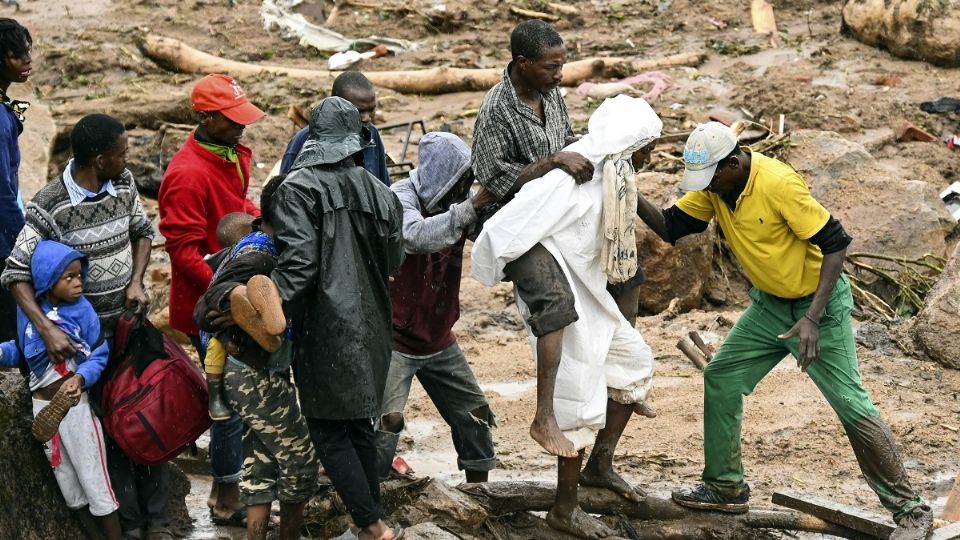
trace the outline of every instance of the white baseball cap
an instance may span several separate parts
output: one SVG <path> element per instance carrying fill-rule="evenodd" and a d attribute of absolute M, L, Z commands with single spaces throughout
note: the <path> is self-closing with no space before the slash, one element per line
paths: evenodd
<path fill-rule="evenodd" d="M 683 155 L 685 167 L 684 174 L 679 186 L 682 191 L 697 191 L 702 190 L 709 186 L 716 170 L 718 162 L 729 155 L 738 146 L 738 141 L 732 130 L 724 124 L 717 122 L 710 122 L 703 124 L 698 124 L 687 140 L 684 149 Z"/>

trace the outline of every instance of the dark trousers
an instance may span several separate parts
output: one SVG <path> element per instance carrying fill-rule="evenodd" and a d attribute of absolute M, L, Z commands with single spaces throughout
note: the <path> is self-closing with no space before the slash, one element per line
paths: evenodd
<path fill-rule="evenodd" d="M 166 514 L 166 506 L 170 491 L 170 482 L 168 465 L 149 466 L 133 463 L 112 439 L 106 437 L 108 468 L 112 486 L 119 505 L 119 514 L 122 530 L 126 532 L 141 529 L 144 538 L 148 529 L 165 527 L 169 524 Z"/>
<path fill-rule="evenodd" d="M 355 525 L 361 528 L 367 527 L 383 517 L 384 513 L 381 502 L 380 490 L 377 471 L 377 454 L 373 419 L 333 420 L 307 418 L 310 436 L 329 477 L 351 516 Z"/>

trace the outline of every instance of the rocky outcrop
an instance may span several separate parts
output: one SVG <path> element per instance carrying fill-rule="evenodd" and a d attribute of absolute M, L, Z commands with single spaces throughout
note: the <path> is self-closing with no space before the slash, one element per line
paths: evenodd
<path fill-rule="evenodd" d="M 918 161 L 876 160 L 861 145 L 845 139 L 833 132 L 800 130 L 791 135 L 791 148 L 786 158 L 811 187 L 813 195 L 839 220 L 854 239 L 849 250 L 899 256 L 918 257 L 928 253 L 945 257 L 949 246 L 948 237 L 956 226 L 939 197 L 939 192 L 947 183 L 938 172 Z"/>
<path fill-rule="evenodd" d="M 674 298 L 679 298 L 679 309 L 688 310 L 700 307 L 707 288 L 712 266 L 716 236 L 713 225 L 704 233 L 683 238 L 674 247 L 664 241 L 638 219 L 636 235 L 637 239 L 639 263 L 647 278 L 640 291 L 640 313 L 658 313 L 666 309 Z M 642 173 L 637 175 L 637 190 L 649 200 L 663 209 L 672 205 L 678 197 L 679 176 L 657 173 Z"/>
<path fill-rule="evenodd" d="M 923 308 L 914 320 L 911 333 L 915 344 L 933 359 L 946 367 L 960 370 L 960 349 L 958 349 L 956 336 L 960 335 L 960 244 L 958 244 L 942 273 L 937 284 L 927 295 Z"/>
<path fill-rule="evenodd" d="M 85 539 L 79 524 L 66 506 L 49 464 L 40 445 L 31 435 L 32 410 L 30 394 L 21 375 L 14 372 L 0 372 L 0 487 L 0 508 L 5 509 L 0 514 L 0 531 L 16 531 L 16 537 L 30 540 L 61 539 L 66 540 Z"/>
<path fill-rule="evenodd" d="M 885 49 L 902 58 L 926 61 L 938 65 L 949 67 L 960 67 L 960 13 L 956 0 L 847 0 L 842 11 L 844 30 L 863 43 Z"/>
<path fill-rule="evenodd" d="M 31 435 L 32 410 L 30 394 L 21 375 L 15 371 L 0 372 L 0 509 L 0 531 L 16 531 L 13 536 L 6 536 L 0 532 L 0 538 L 16 538 L 26 540 L 86 540 L 79 524 L 65 503 L 42 447 Z M 190 487 L 189 480 L 179 468 L 171 463 L 171 495 L 166 512 L 171 520 L 171 529 L 183 534 L 193 526 L 188 514 L 185 499 Z"/>

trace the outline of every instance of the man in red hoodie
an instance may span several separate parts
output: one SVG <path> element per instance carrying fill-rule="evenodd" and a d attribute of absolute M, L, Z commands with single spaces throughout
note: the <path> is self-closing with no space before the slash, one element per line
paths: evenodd
<path fill-rule="evenodd" d="M 245 212 L 259 218 L 259 209 L 247 198 L 252 150 L 240 143 L 245 127 L 263 118 L 266 114 L 250 102 L 242 88 L 229 76 L 215 73 L 199 80 L 192 91 L 192 106 L 199 116 L 199 124 L 171 160 L 165 172 L 159 193 L 160 230 L 166 239 L 166 248 L 171 260 L 170 325 L 189 335 L 203 361 L 205 351 L 200 347 L 199 330 L 192 318 L 194 306 L 211 282 L 213 272 L 203 257 L 221 249 L 216 236 L 217 225 L 224 215 L 235 212 Z M 235 414 L 231 419 L 214 423 L 211 429 L 210 455 L 214 482 L 208 504 L 214 523 L 241 525 L 245 508 L 240 500 L 238 483 L 242 469 L 241 421 Z"/>

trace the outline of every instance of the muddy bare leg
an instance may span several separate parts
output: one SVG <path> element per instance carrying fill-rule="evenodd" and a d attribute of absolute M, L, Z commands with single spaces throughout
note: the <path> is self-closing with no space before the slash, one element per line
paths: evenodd
<path fill-rule="evenodd" d="M 267 502 L 266 504 L 247 505 L 247 540 L 265 540 L 267 536 L 271 512 L 271 505 Z"/>
<path fill-rule="evenodd" d="M 553 402 L 556 379 L 561 357 L 563 329 L 543 335 L 537 339 L 537 405 L 535 417 L 530 429 L 530 436 L 549 453 L 560 457 L 571 458 L 575 457 L 577 453 L 573 445 L 563 434 L 559 428 L 555 415 Z"/>
<path fill-rule="evenodd" d="M 556 501 L 546 517 L 547 523 L 554 529 L 571 534 L 580 538 L 597 539 L 609 536 L 615 533 L 598 520 L 583 512 L 578 503 L 578 479 L 584 451 L 579 451 L 574 458 L 558 457 L 558 477 Z"/>
<path fill-rule="evenodd" d="M 607 488 L 629 500 L 636 502 L 643 500 L 647 495 L 638 488 L 632 486 L 613 470 L 613 457 L 618 443 L 623 431 L 635 409 L 635 404 L 625 405 L 608 399 L 606 418 L 606 425 L 598 434 L 587 464 L 579 476 L 579 485 Z"/>
<path fill-rule="evenodd" d="M 303 521 L 303 511 L 306 505 L 306 501 L 299 503 L 280 503 L 280 523 L 278 533 L 279 540 L 298 540 L 301 536 L 300 531 Z"/>

